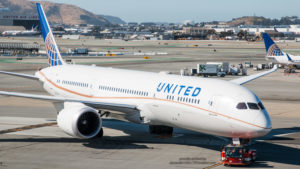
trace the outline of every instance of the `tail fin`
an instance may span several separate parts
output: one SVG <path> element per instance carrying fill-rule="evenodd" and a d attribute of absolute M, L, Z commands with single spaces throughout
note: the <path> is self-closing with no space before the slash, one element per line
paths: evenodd
<path fill-rule="evenodd" d="M 54 66 L 61 65 L 65 64 L 65 63 L 62 58 L 59 51 L 53 35 L 51 30 L 47 19 L 42 6 L 40 3 L 38 3 L 36 4 L 40 22 L 41 28 L 45 44 L 47 56 L 48 58 L 48 63 L 49 67 Z"/>
<path fill-rule="evenodd" d="M 267 56 L 282 56 L 283 54 L 283 53 L 280 49 L 274 42 L 267 33 L 262 33 L 262 34 L 264 41 L 267 54 Z"/>

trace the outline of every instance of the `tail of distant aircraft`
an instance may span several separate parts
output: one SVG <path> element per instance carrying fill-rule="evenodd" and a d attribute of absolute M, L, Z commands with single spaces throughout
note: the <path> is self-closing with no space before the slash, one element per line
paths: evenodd
<path fill-rule="evenodd" d="M 59 51 L 53 35 L 51 30 L 47 19 L 42 6 L 40 3 L 38 3 L 36 4 L 40 22 L 41 28 L 45 44 L 47 56 L 48 56 L 48 63 L 49 67 L 53 66 L 62 65 L 66 63 L 63 60 Z"/>
<path fill-rule="evenodd" d="M 282 51 L 281 50 L 270 37 L 267 33 L 263 33 L 262 35 L 264 40 L 265 45 L 267 54 L 267 56 L 280 56 L 284 55 Z"/>
<path fill-rule="evenodd" d="M 35 26 L 33 23 L 31 31 L 37 31 L 38 29 L 38 25 Z"/>

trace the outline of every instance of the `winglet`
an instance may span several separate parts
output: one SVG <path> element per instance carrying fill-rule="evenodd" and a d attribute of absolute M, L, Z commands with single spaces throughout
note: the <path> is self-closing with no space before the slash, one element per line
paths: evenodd
<path fill-rule="evenodd" d="M 59 51 L 53 35 L 51 30 L 47 19 L 42 6 L 40 3 L 38 3 L 36 4 L 40 22 L 41 28 L 45 44 L 47 56 L 48 58 L 48 63 L 49 67 L 53 66 L 62 65 L 66 63 L 63 60 Z"/>
<path fill-rule="evenodd" d="M 267 54 L 267 56 L 282 56 L 283 54 L 283 52 L 281 50 L 270 37 L 267 33 L 262 33 L 262 34 L 264 41 Z"/>

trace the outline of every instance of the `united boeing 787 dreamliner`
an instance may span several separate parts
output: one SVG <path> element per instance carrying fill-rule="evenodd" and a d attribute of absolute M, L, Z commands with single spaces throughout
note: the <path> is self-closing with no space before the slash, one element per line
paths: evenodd
<path fill-rule="evenodd" d="M 119 69 L 91 66 L 75 65 L 66 64 L 62 58 L 55 41 L 45 14 L 41 5 L 37 3 L 37 7 L 48 58 L 48 67 L 37 71 L 34 75 L 30 75 L 1 71 L 1 73 L 27 78 L 40 81 L 44 88 L 50 95 L 39 95 L 0 91 L 0 95 L 37 99 L 53 102 L 58 113 L 57 118 L 58 125 L 63 131 L 72 136 L 86 139 L 103 135 L 102 120 L 104 116 L 141 124 L 149 125 L 150 133 L 158 134 L 165 133 L 172 134 L 174 127 L 220 136 L 234 138 L 249 139 L 262 136 L 268 133 L 272 127 L 270 118 L 260 99 L 250 90 L 240 85 L 260 77 L 276 71 L 276 67 L 271 70 L 253 75 L 228 81 L 207 78 L 189 77 L 148 72 Z"/>

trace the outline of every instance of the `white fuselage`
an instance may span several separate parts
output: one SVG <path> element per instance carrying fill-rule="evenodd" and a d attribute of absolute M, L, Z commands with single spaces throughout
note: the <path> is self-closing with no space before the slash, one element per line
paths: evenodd
<path fill-rule="evenodd" d="M 268 133 L 271 129 L 271 121 L 268 114 L 265 109 L 254 110 L 249 108 L 240 110 L 236 108 L 237 104 L 241 102 L 250 103 L 259 103 L 260 101 L 256 95 L 245 87 L 226 81 L 213 79 L 194 77 L 188 77 L 155 73 L 90 66 L 68 65 L 60 66 L 50 67 L 37 71 L 36 75 L 42 81 L 46 91 L 53 95 L 71 98 L 83 98 L 96 100 L 100 102 L 135 105 L 139 110 L 139 114 L 122 114 L 123 120 L 139 123 L 158 125 L 164 125 L 182 128 L 191 130 L 215 135 L 228 137 L 251 138 L 262 136 Z"/>
<path fill-rule="evenodd" d="M 283 52 L 283 55 L 279 56 L 268 56 L 267 54 L 266 59 L 271 60 L 272 60 L 273 63 L 276 63 L 284 65 L 294 65 L 298 67 L 300 66 L 300 56 L 296 56 L 288 54 Z M 290 57 L 290 60 L 287 58 Z"/>

